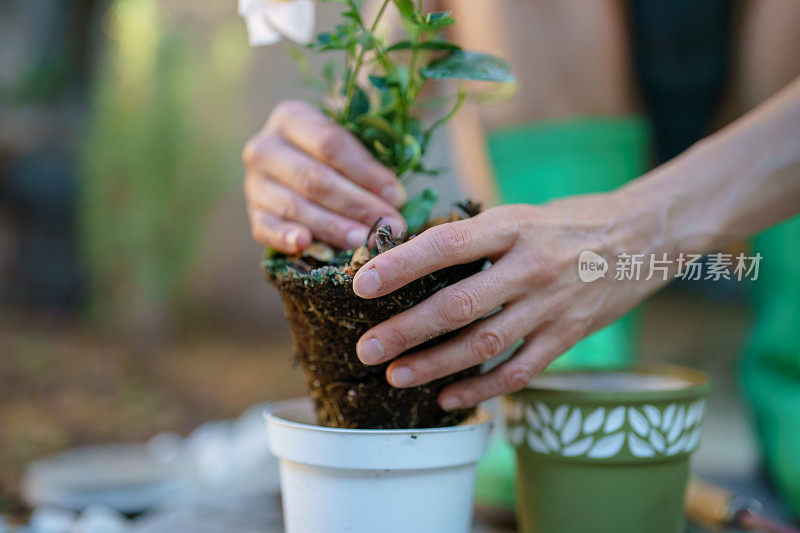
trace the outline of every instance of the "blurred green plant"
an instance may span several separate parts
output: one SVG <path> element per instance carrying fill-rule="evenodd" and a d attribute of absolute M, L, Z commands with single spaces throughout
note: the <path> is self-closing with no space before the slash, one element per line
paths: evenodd
<path fill-rule="evenodd" d="M 110 7 L 106 27 L 109 41 L 105 60 L 94 87 L 91 114 L 81 152 L 81 193 L 79 213 L 84 256 L 90 279 L 91 309 L 94 316 L 134 336 L 164 334 L 172 310 L 181 297 L 182 282 L 193 259 L 202 224 L 214 202 L 239 172 L 239 141 L 234 122 L 248 50 L 238 28 L 232 24 L 219 27 L 206 50 L 196 45 L 187 35 L 166 29 L 155 0 L 116 0 Z"/>

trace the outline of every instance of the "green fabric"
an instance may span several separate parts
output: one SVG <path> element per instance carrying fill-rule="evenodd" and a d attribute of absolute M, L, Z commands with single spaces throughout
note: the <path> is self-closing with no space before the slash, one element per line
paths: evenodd
<path fill-rule="evenodd" d="M 528 124 L 491 131 L 488 136 L 488 150 L 502 201 L 506 203 L 540 203 L 569 195 L 610 191 L 647 171 L 650 159 L 651 135 L 646 119 L 639 117 L 607 118 L 594 117 Z"/>
<path fill-rule="evenodd" d="M 488 152 L 495 174 L 501 201 L 505 203 L 542 203 L 566 196 L 610 191 L 645 173 L 648 168 L 651 140 L 650 128 L 644 118 L 635 116 L 611 118 L 591 117 L 521 125 L 490 132 L 488 136 Z M 550 368 L 593 367 L 624 362 L 634 358 L 635 346 L 633 337 L 635 313 L 630 313 L 623 318 L 580 342 L 554 363 Z"/>
<path fill-rule="evenodd" d="M 762 254 L 758 278 L 754 283 L 755 322 L 751 339 L 743 358 L 741 381 L 751 404 L 767 466 L 779 490 L 787 500 L 795 516 L 800 517 L 800 327 L 800 223 L 800 216 L 765 232 L 755 239 L 755 252 Z"/>
<path fill-rule="evenodd" d="M 581 118 L 552 122 L 540 122 L 492 131 L 488 136 L 488 151 L 497 181 L 502 203 L 541 203 L 565 196 L 610 191 L 643 174 L 648 170 L 652 134 L 646 121 L 640 117 L 618 118 Z M 594 367 L 616 364 L 634 359 L 636 353 L 634 338 L 636 313 L 631 313 L 582 341 L 557 360 L 550 368 Z M 513 447 L 503 438 L 493 439 L 483 461 L 479 462 L 476 502 L 486 505 L 513 508 L 515 501 L 515 482 L 516 472 Z"/>

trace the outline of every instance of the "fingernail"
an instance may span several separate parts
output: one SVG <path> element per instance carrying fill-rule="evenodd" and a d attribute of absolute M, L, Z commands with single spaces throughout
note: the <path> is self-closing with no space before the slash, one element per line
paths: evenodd
<path fill-rule="evenodd" d="M 286 244 L 288 248 L 296 251 L 298 248 L 298 241 L 300 237 L 300 231 L 296 229 L 292 229 L 287 232 L 284 237 Z"/>
<path fill-rule="evenodd" d="M 407 366 L 400 366 L 394 369 L 393 369 L 390 375 L 390 380 L 392 385 L 399 388 L 409 387 L 415 383 L 415 373 Z"/>
<path fill-rule="evenodd" d="M 387 200 L 395 207 L 402 207 L 406 203 L 407 197 L 405 190 L 401 186 L 393 185 L 386 185 L 381 191 L 380 196 Z"/>
<path fill-rule="evenodd" d="M 363 245 L 367 238 L 367 231 L 362 229 L 351 229 L 346 235 L 346 242 L 350 248 L 357 248 Z"/>
<path fill-rule="evenodd" d="M 376 364 L 381 363 L 385 354 L 385 349 L 377 338 L 373 337 L 357 345 L 357 355 L 362 362 L 366 364 Z"/>
<path fill-rule="evenodd" d="M 381 286 L 381 282 L 380 275 L 374 267 L 371 267 L 364 271 L 359 271 L 354 278 L 353 287 L 357 295 L 364 297 L 377 293 Z"/>
<path fill-rule="evenodd" d="M 457 396 L 446 396 L 440 400 L 440 404 L 441 408 L 447 411 L 454 410 L 462 408 L 464 404 L 461 399 Z"/>

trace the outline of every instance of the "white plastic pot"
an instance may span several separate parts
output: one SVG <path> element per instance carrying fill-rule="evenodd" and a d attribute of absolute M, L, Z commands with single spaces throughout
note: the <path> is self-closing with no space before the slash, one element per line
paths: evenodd
<path fill-rule="evenodd" d="M 329 428 L 317 425 L 310 398 L 303 398 L 276 403 L 266 411 L 270 449 L 280 462 L 281 491 L 286 533 L 395 533 L 467 533 L 471 526 L 476 463 L 484 455 L 491 426 L 491 414 L 481 410 L 475 420 L 454 427 L 411 430 L 362 430 Z"/>

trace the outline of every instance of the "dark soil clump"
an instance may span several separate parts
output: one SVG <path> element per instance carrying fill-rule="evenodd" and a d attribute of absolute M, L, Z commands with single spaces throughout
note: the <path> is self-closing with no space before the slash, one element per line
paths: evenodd
<path fill-rule="evenodd" d="M 357 357 L 355 346 L 362 334 L 375 325 L 421 302 L 443 288 L 480 271 L 484 261 L 450 267 L 426 276 L 386 296 L 369 300 L 359 298 L 352 290 L 353 275 L 357 269 L 350 265 L 354 251 L 338 252 L 333 259 L 321 265 L 312 258 L 276 258 L 265 260 L 264 267 L 269 281 L 280 291 L 294 341 L 294 354 L 302 369 L 320 424 L 331 427 L 374 429 L 400 429 L 441 427 L 459 424 L 471 415 L 475 409 L 445 412 L 437 404 L 438 395 L 444 387 L 452 383 L 479 374 L 478 366 L 419 387 L 404 389 L 393 388 L 386 380 L 385 371 L 389 363 L 373 366 L 364 365 Z M 355 252 L 357 256 L 364 252 L 363 248 Z M 445 335 L 431 342 L 444 340 Z"/>

